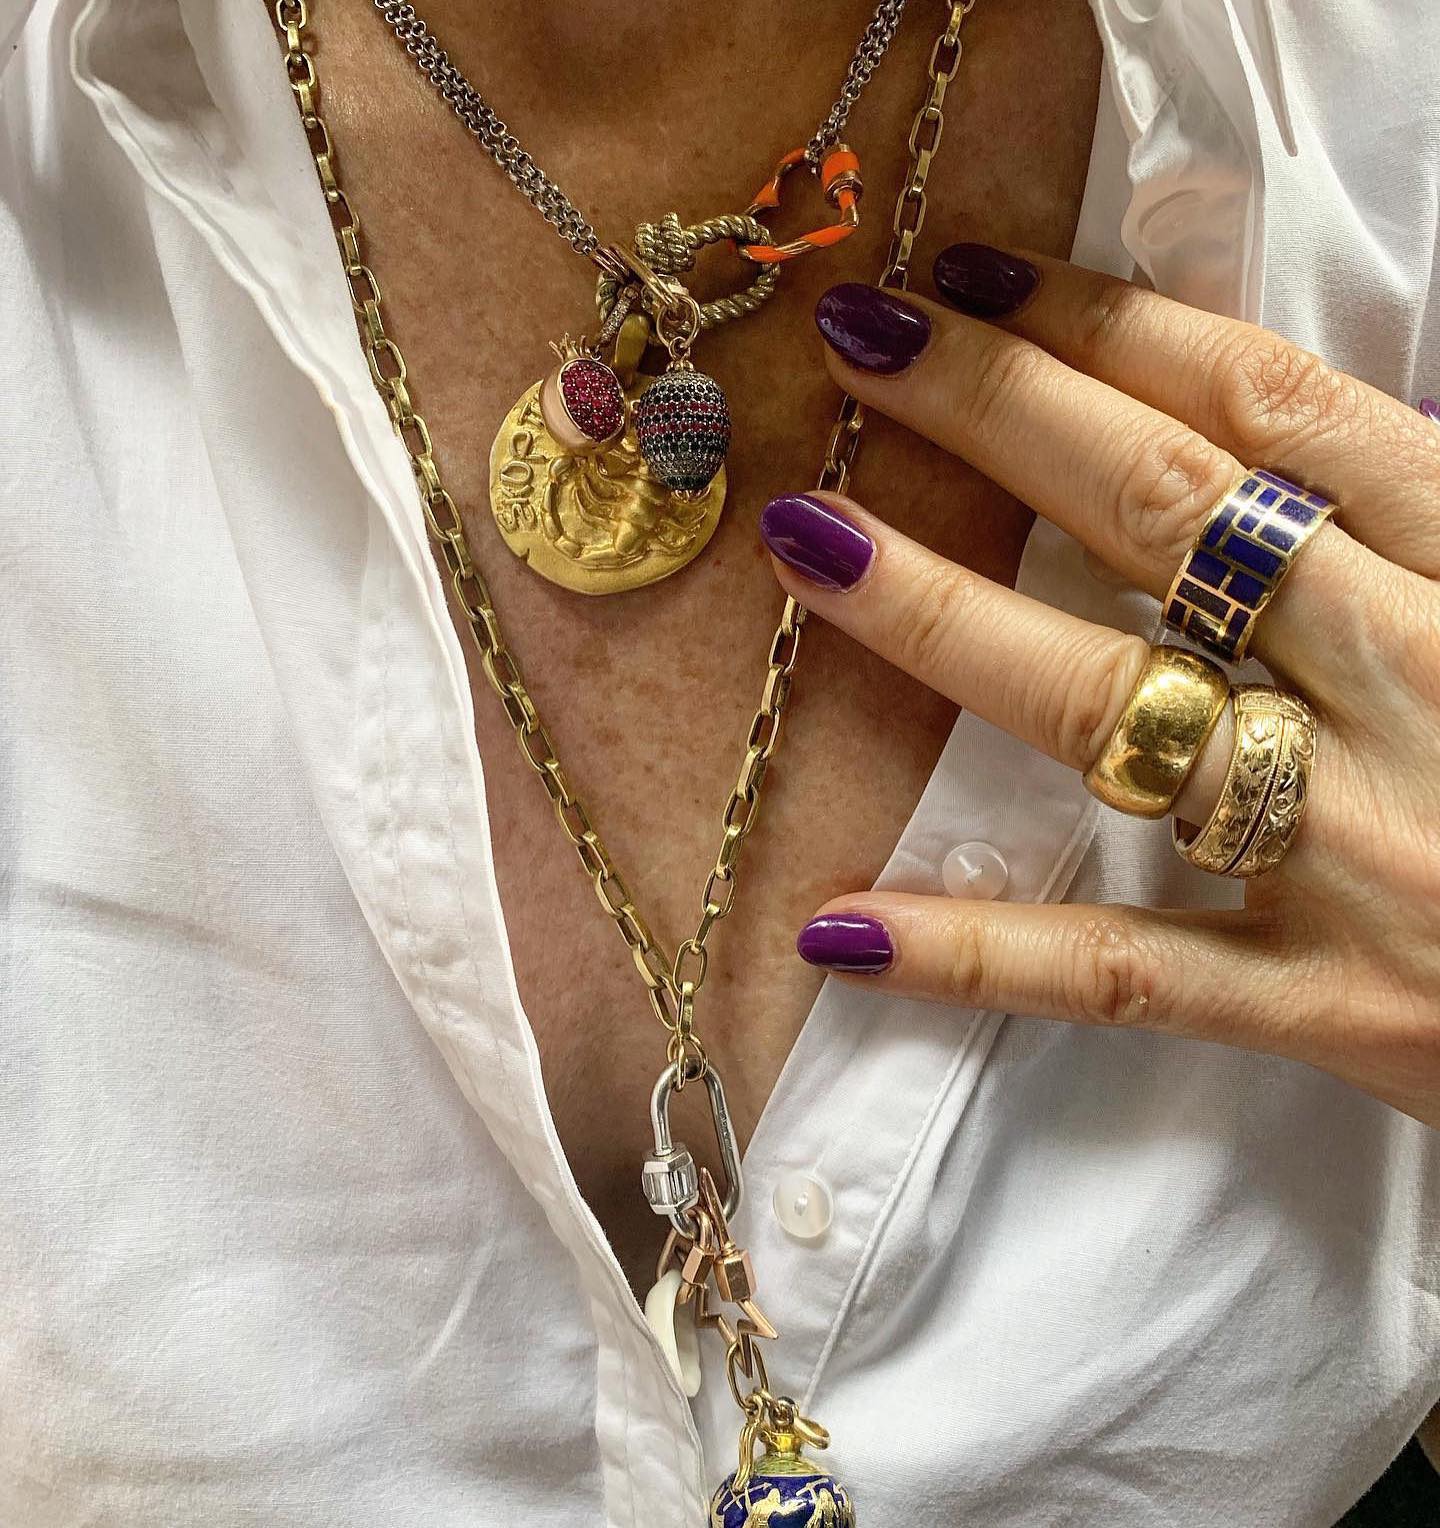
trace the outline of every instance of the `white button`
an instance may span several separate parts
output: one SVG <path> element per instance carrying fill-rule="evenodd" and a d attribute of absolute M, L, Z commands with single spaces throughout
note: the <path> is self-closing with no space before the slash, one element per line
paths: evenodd
<path fill-rule="evenodd" d="M 953 848 L 943 861 L 942 876 L 947 893 L 952 897 L 980 900 L 992 900 L 1000 897 L 1007 887 L 1009 876 L 1008 866 L 1004 858 L 994 846 L 981 841 L 970 841 Z"/>
<path fill-rule="evenodd" d="M 791 1235 L 801 1240 L 814 1240 L 823 1235 L 830 1225 L 833 1217 L 833 1199 L 827 1184 L 815 1177 L 798 1171 L 784 1174 L 776 1185 L 772 1200 L 774 1212 L 782 1227 Z"/>
<path fill-rule="evenodd" d="M 1182 189 L 1171 193 L 1142 214 L 1137 229 L 1138 241 L 1149 251 L 1167 250 L 1174 247 L 1206 217 L 1206 199 L 1198 190 Z"/>

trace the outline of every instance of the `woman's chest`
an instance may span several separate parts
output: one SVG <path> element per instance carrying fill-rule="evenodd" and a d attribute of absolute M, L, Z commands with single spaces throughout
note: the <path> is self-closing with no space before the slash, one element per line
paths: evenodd
<path fill-rule="evenodd" d="M 836 250 L 795 260 L 762 310 L 701 337 L 694 362 L 724 386 L 733 419 L 726 506 L 704 552 L 674 577 L 627 594 L 588 597 L 551 584 L 513 555 L 493 514 L 491 443 L 515 400 L 553 364 L 546 342 L 593 326 L 593 268 L 567 248 L 499 175 L 439 103 L 410 91 L 380 127 L 363 111 L 365 71 L 411 67 L 383 34 L 340 31 L 329 71 L 332 123 L 345 186 L 365 222 L 369 254 L 437 457 L 488 583 L 501 630 L 566 772 L 646 925 L 670 952 L 700 924 L 705 886 L 724 843 L 726 807 L 746 753 L 782 601 L 755 529 L 759 510 L 770 496 L 811 486 L 839 399 L 825 375 L 809 313 L 828 284 L 877 276 L 890 235 L 895 194 L 911 171 L 910 127 L 927 87 L 930 14 L 911 19 L 852 125 L 866 184 L 860 232 Z M 870 883 L 890 854 L 955 719 L 951 706 L 813 621 L 806 628 L 783 740 L 763 785 L 762 806 L 727 884 L 696 1009 L 697 1029 L 725 1077 L 742 1142 L 752 1132 L 819 984 L 793 953 L 794 931 L 826 897 Z M 656 1244 L 654 1222 L 635 1188 L 638 1164 L 649 1144 L 648 1097 L 665 1045 L 622 935 L 636 925 L 612 912 L 625 897 L 608 877 L 600 899 L 554 809 L 477 663 L 472 681 L 499 884 L 521 996 L 539 1041 L 555 1121 L 585 1195 L 638 1283 Z M 917 282 L 934 251 L 955 237 L 1067 251 L 1078 214 L 1095 108 L 1099 53 L 1087 9 L 1075 4 L 980 18 L 946 104 L 944 140 L 933 159 Z M 872 508 L 931 545 L 997 579 L 1012 582 L 1028 521 L 1024 510 L 935 449 L 872 418 L 852 490 Z M 676 208 L 685 220 L 732 209 L 773 164 L 776 133 L 800 139 L 814 127 L 774 98 L 761 125 L 740 123 L 726 151 L 656 154 L 617 120 L 594 142 L 608 169 L 589 178 L 618 205 L 586 209 L 611 233 Z M 701 296 L 745 284 L 751 270 L 718 249 L 692 275 Z M 798 184 L 779 218 L 787 232 L 819 220 L 815 188 Z"/>

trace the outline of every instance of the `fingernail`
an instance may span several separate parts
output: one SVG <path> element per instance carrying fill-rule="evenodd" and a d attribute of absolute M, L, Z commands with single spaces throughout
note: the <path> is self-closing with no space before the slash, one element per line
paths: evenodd
<path fill-rule="evenodd" d="M 1440 424 L 1440 402 L 1433 398 L 1424 398 L 1419 402 L 1418 407 L 1420 413 L 1427 418 Z"/>
<path fill-rule="evenodd" d="M 875 545 L 871 538 L 836 510 L 810 494 L 783 495 L 768 502 L 761 514 L 759 524 L 762 539 L 777 558 L 822 588 L 834 591 L 848 591 L 860 581 L 874 557 Z"/>
<path fill-rule="evenodd" d="M 828 290 L 818 301 L 815 311 L 815 322 L 826 342 L 852 366 L 879 375 L 893 375 L 904 370 L 918 358 L 930 339 L 931 319 L 920 309 L 889 291 L 859 283 L 843 283 Z"/>
<path fill-rule="evenodd" d="M 934 285 L 946 302 L 967 315 L 982 319 L 1000 318 L 1014 313 L 1032 296 L 1040 281 L 1039 269 L 1026 259 L 980 243 L 957 243 L 946 248 L 936 256 L 932 270 Z"/>
<path fill-rule="evenodd" d="M 878 919 L 862 915 L 832 914 L 813 918 L 801 930 L 797 938 L 797 951 L 807 963 L 836 971 L 854 974 L 877 974 L 889 968 L 894 958 L 894 947 L 888 931 Z"/>

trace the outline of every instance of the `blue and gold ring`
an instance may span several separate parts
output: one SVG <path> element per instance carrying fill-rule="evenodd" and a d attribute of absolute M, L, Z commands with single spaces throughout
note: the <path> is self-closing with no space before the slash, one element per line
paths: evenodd
<path fill-rule="evenodd" d="M 1336 506 L 1266 470 L 1251 470 L 1218 504 L 1186 556 L 1164 602 L 1165 625 L 1224 660 L 1234 662 L 1243 658 L 1259 618 L 1302 548 L 1330 516 Z"/>

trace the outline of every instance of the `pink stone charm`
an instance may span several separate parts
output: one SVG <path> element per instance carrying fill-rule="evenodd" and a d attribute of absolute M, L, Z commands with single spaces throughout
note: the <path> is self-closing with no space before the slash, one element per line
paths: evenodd
<path fill-rule="evenodd" d="M 626 402 L 619 380 L 607 364 L 591 356 L 583 354 L 569 357 L 550 373 L 541 387 L 540 406 L 547 430 L 562 450 L 575 455 L 594 451 L 614 440 L 625 428 Z"/>

